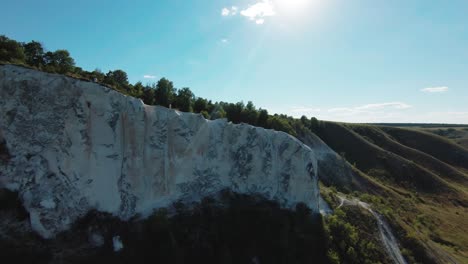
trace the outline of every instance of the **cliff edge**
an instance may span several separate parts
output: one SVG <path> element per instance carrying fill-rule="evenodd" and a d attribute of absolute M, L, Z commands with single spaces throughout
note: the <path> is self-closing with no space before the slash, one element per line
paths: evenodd
<path fill-rule="evenodd" d="M 77 219 L 93 209 L 111 213 L 123 219 L 127 219 L 138 214 L 149 214 L 155 208 L 167 206 L 180 199 L 197 199 L 227 189 L 240 193 L 259 194 L 289 208 L 300 202 L 307 204 L 313 211 L 318 212 L 319 192 L 318 188 L 317 159 L 320 154 L 286 133 L 263 129 L 243 124 L 235 125 L 223 119 L 212 121 L 204 119 L 201 115 L 180 112 L 162 107 L 144 105 L 141 100 L 126 96 L 98 84 L 10 65 L 2 65 L 0 69 L 0 140 L 8 153 L 0 164 L 0 186 L 18 192 L 29 215 L 32 226 L 42 237 L 49 238 L 66 229 Z"/>

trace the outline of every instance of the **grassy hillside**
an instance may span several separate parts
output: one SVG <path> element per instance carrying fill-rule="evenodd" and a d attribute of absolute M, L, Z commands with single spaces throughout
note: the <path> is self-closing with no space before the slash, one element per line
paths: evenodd
<path fill-rule="evenodd" d="M 394 127 L 414 129 L 419 131 L 423 131 L 435 134 L 443 137 L 449 139 L 459 145 L 467 149 L 468 149 L 468 125 L 454 124 L 410 124 L 400 123 L 402 124 L 394 123 L 389 123 L 387 124 L 384 123 L 380 124 L 372 124 L 377 125 L 389 127 Z"/>
<path fill-rule="evenodd" d="M 466 171 L 468 164 L 468 151 L 448 139 L 423 131 L 385 126 L 363 125 L 327 122 L 322 122 L 316 133 L 332 148 L 349 162 L 360 177 L 367 177 L 376 182 L 374 190 L 369 191 L 367 186 L 355 188 L 355 195 L 370 203 L 388 219 L 398 233 L 408 259 L 423 263 L 433 262 L 448 263 L 455 261 L 461 263 L 468 263 L 468 226 L 466 222 L 468 215 L 468 175 Z M 338 185 L 337 188 L 347 189 Z"/>
<path fill-rule="evenodd" d="M 468 149 L 468 124 L 467 126 L 447 127 L 434 127 L 428 128 L 414 127 L 414 129 L 418 129 L 419 130 L 424 131 L 438 135 L 448 139 L 454 142 L 460 146 L 466 149 Z"/>

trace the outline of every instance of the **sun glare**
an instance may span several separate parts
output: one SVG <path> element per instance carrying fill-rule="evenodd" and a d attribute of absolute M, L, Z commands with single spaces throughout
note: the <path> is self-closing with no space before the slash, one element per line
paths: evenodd
<path fill-rule="evenodd" d="M 279 12 L 288 13 L 296 13 L 300 11 L 302 11 L 310 6 L 315 0 L 275 0 Z"/>

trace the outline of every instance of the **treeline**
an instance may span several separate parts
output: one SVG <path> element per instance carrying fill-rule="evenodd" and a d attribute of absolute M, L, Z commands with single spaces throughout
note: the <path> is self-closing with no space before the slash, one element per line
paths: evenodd
<path fill-rule="evenodd" d="M 99 83 L 107 86 L 127 95 L 142 99 L 146 105 L 159 105 L 187 112 L 201 113 L 207 119 L 225 118 L 234 123 L 243 123 L 284 132 L 297 136 L 308 130 L 317 132 L 320 125 L 319 121 L 314 117 L 310 119 L 304 116 L 300 120 L 286 115 L 270 115 L 266 109 L 257 108 L 250 100 L 246 105 L 242 102 L 235 103 L 219 102 L 213 102 L 205 98 L 198 97 L 187 87 L 177 89 L 170 80 L 163 78 L 156 83 L 143 85 L 140 81 L 134 84 L 129 83 L 127 73 L 120 69 L 104 73 L 98 69 L 90 72 L 76 66 L 74 60 L 67 50 L 62 49 L 51 52 L 46 50 L 40 42 L 34 40 L 27 43 L 21 43 L 4 36 L 0 36 L 0 62 L 24 65 L 48 72 L 65 74 L 69 76 Z"/>

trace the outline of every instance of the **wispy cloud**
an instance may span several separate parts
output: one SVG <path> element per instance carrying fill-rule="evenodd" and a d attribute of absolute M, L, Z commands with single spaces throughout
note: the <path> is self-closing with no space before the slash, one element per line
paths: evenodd
<path fill-rule="evenodd" d="M 300 106 L 296 106 L 298 107 L 293 107 L 289 110 L 293 113 L 300 114 L 307 114 L 319 112 L 322 110 L 319 108 L 310 107 Z"/>
<path fill-rule="evenodd" d="M 154 79 L 157 77 L 153 75 L 144 75 L 143 78 L 148 79 Z"/>
<path fill-rule="evenodd" d="M 403 109 L 407 109 L 412 107 L 412 106 L 405 103 L 399 102 L 389 102 L 387 103 L 383 103 L 369 104 L 357 107 L 354 109 L 360 110 L 364 110 L 381 109 L 386 108 Z"/>
<path fill-rule="evenodd" d="M 272 1 L 268 0 L 264 0 L 248 7 L 240 12 L 241 15 L 246 17 L 253 21 L 254 21 L 258 24 L 263 24 L 265 21 L 265 17 L 275 16 L 276 14 L 274 6 Z"/>
<path fill-rule="evenodd" d="M 421 89 L 420 91 L 428 93 L 441 93 L 448 92 L 449 88 L 445 86 L 441 86 L 439 87 L 430 87 Z"/>
<path fill-rule="evenodd" d="M 351 107 L 341 107 L 331 108 L 327 110 L 328 116 L 331 120 L 366 120 L 366 122 L 370 121 L 375 122 L 373 121 L 383 120 L 403 115 L 401 111 L 411 108 L 412 106 L 408 104 L 400 102 L 389 102 L 387 103 L 380 103 L 368 104 L 359 106 Z"/>
<path fill-rule="evenodd" d="M 262 18 L 260 19 L 258 19 L 255 21 L 257 25 L 258 23 L 259 25 L 264 24 L 265 20 Z"/>
<path fill-rule="evenodd" d="M 229 43 L 229 40 L 225 38 L 224 38 L 220 40 L 220 42 L 225 44 Z"/>
<path fill-rule="evenodd" d="M 228 7 L 224 7 L 221 11 L 221 15 L 224 16 L 230 16 L 230 15 L 232 16 L 237 15 L 238 11 L 238 7 L 234 6 L 233 6 L 229 8 Z"/>
<path fill-rule="evenodd" d="M 353 107 L 341 107 L 328 109 L 329 114 L 330 113 L 339 113 L 356 114 L 373 112 L 378 111 L 395 109 L 396 110 L 402 110 L 407 109 L 413 107 L 410 105 L 405 103 L 399 102 L 388 102 L 386 103 L 376 103 Z"/>
<path fill-rule="evenodd" d="M 327 120 L 343 122 L 372 123 L 439 123 L 468 124 L 468 109 L 464 108 L 441 111 L 422 108 L 417 108 L 403 102 L 390 102 L 386 103 L 375 103 L 352 106 L 344 106 L 323 108 L 305 106 L 289 107 L 281 107 L 273 106 L 267 107 L 268 111 L 272 113 L 286 113 L 299 119 L 303 114 L 309 118 L 314 116 L 322 120 Z"/>
<path fill-rule="evenodd" d="M 426 120 L 429 120 L 429 122 L 439 123 L 445 123 L 464 124 L 468 124 L 468 111 L 458 111 L 454 110 L 456 111 L 437 111 L 429 112 L 422 117 L 421 119 L 427 122 Z"/>

